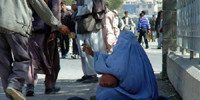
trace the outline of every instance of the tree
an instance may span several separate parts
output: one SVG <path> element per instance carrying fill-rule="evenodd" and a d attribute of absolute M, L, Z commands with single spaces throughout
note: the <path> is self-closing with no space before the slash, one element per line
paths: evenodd
<path fill-rule="evenodd" d="M 63 0 L 61 1 L 65 1 L 67 5 L 70 5 L 76 3 L 76 1 L 74 0 Z"/>
<path fill-rule="evenodd" d="M 110 10 L 118 9 L 119 8 L 123 5 L 124 1 L 125 0 L 104 0 L 104 1 L 109 3 Z"/>

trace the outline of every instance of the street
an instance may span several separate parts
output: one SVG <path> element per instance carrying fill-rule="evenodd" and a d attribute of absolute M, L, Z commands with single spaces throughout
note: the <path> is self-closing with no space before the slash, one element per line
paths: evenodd
<path fill-rule="evenodd" d="M 35 96 L 33 97 L 28 97 L 27 100 L 66 100 L 71 97 L 78 96 L 89 100 L 90 96 L 94 96 L 98 84 L 97 83 L 89 84 L 83 84 L 75 82 L 75 80 L 82 77 L 83 76 L 80 59 L 72 60 L 74 59 L 68 58 L 66 59 L 61 59 L 61 69 L 58 77 L 57 86 L 60 87 L 61 87 L 61 91 L 59 93 L 52 95 L 44 95 L 44 92 L 45 88 L 43 83 L 44 79 L 44 75 L 39 75 L 39 81 L 36 87 L 35 88 Z M 152 64 L 157 80 L 159 90 L 159 94 L 167 97 L 171 97 L 177 99 L 179 98 L 175 92 L 175 91 L 171 85 L 170 85 L 168 80 L 161 80 L 160 77 L 160 73 L 162 70 L 162 66 L 161 68 L 162 62 L 162 49 L 157 49 L 156 45 L 158 44 L 155 42 L 151 43 L 150 44 L 150 49 L 146 50 L 148 56 Z M 0 82 L 0 100 L 7 100 L 2 88 Z M 25 95 L 25 89 L 24 87 L 23 92 Z"/>

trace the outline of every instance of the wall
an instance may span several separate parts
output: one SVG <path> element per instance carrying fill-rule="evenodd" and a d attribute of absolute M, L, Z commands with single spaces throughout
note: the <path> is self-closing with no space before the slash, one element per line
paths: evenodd
<path fill-rule="evenodd" d="M 199 35 L 200 24 L 198 25 L 200 22 L 200 0 L 163 0 L 164 19 L 163 40 L 163 76 L 164 78 L 168 77 L 172 84 L 180 95 L 181 96 L 183 100 L 200 100 L 200 70 L 199 59 L 194 59 L 190 60 L 190 57 L 176 52 L 177 50 L 177 44 L 182 47 L 185 48 L 195 49 L 200 46 L 200 40 L 198 40 L 199 36 L 197 36 L 197 34 Z M 193 44 L 196 44 L 196 48 L 191 48 L 195 45 Z M 199 50 L 198 48 L 197 51 Z"/>
<path fill-rule="evenodd" d="M 167 68 L 168 76 L 170 80 L 174 87 L 182 98 L 184 100 L 200 100 L 200 67 L 197 59 L 190 60 L 189 57 L 183 57 L 182 55 L 180 56 L 174 53 L 170 53 L 168 56 L 167 62 L 168 66 Z"/>

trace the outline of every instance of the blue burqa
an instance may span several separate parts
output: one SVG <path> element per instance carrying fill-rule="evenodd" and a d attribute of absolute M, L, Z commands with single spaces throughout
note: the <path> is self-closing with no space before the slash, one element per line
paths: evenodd
<path fill-rule="evenodd" d="M 105 74 L 103 73 L 115 75 L 114 76 L 119 79 L 119 86 L 115 88 L 109 88 L 98 86 L 97 92 L 96 95 L 97 100 L 153 100 L 158 97 L 158 92 L 156 80 L 152 67 L 152 66 L 145 52 L 141 46 L 135 39 L 133 33 L 127 31 L 123 31 L 122 33 L 121 31 L 119 38 L 118 37 L 118 42 L 114 48 L 113 53 L 110 55 L 98 52 L 95 52 L 94 55 L 95 63 L 94 61 L 95 67 L 95 69 L 98 74 Z"/>

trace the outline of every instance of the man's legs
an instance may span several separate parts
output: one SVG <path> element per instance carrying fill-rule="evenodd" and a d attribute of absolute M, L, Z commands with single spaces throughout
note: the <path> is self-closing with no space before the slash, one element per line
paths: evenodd
<path fill-rule="evenodd" d="M 64 35 L 65 47 L 65 56 L 68 54 L 69 50 L 70 46 L 69 48 L 70 44 L 69 46 L 70 42 L 68 36 L 69 35 Z"/>
<path fill-rule="evenodd" d="M 146 49 L 150 48 L 149 47 L 148 42 L 148 38 L 147 40 L 148 36 L 147 30 L 144 34 L 143 32 L 144 42 L 145 40 Z"/>
<path fill-rule="evenodd" d="M 62 58 L 65 58 L 66 50 L 65 52 L 64 39 L 64 35 L 61 33 L 59 33 L 60 45 Z"/>
<path fill-rule="evenodd" d="M 1 58 L 0 61 L 0 68 L 2 80 L 4 91 L 6 88 L 6 92 L 10 95 L 15 99 L 24 100 L 25 98 L 21 92 L 26 78 L 27 78 L 29 63 L 30 65 L 30 58 L 28 54 L 28 40 L 27 38 L 16 33 L 15 35 L 14 33 L 8 34 L 2 34 L 1 32 L 0 41 L 0 56 L 4 58 Z M 12 60 L 11 51 L 12 50 L 14 61 Z M 11 65 L 12 63 L 13 67 Z"/>
<path fill-rule="evenodd" d="M 45 89 L 45 94 L 49 94 L 58 92 L 60 89 L 61 88 L 55 87 L 57 79 L 60 69 L 60 62 L 58 49 L 57 45 L 57 41 L 55 38 L 55 40 L 48 43 L 48 49 L 49 55 L 46 55 L 51 63 L 50 64 L 50 65 L 52 68 L 51 72 L 53 73 L 47 74 L 46 73 L 45 81 L 45 85 L 46 91 Z"/>
<path fill-rule="evenodd" d="M 161 49 L 162 43 L 162 33 L 159 33 L 158 44 L 158 49 Z"/>
<path fill-rule="evenodd" d="M 72 42 L 74 43 L 72 43 L 73 51 L 73 55 L 71 57 L 72 59 L 76 59 L 79 53 L 78 52 L 78 48 L 77 43 L 76 39 L 77 41 L 76 37 L 75 40 L 74 38 Z"/>
<path fill-rule="evenodd" d="M 102 30 L 100 30 L 98 31 L 92 32 L 91 34 L 87 36 L 87 40 L 85 41 L 87 45 L 91 47 L 94 51 L 98 51 L 104 53 L 105 53 L 105 45 L 103 39 Z M 87 74 L 87 75 L 92 76 L 93 76 L 92 78 L 84 81 L 82 82 L 84 83 L 97 82 L 98 80 L 96 74 L 97 74 L 94 68 L 94 58 L 92 56 L 88 55 L 87 54 L 85 58 L 87 67 L 84 68 Z"/>
<path fill-rule="evenodd" d="M 45 37 L 45 33 L 43 32 L 35 32 L 37 33 L 32 33 L 33 35 L 31 39 L 29 41 L 30 48 L 29 49 L 29 53 L 31 57 L 31 63 L 29 67 L 29 72 L 28 76 L 26 80 L 27 81 L 26 85 L 27 83 L 26 92 L 26 96 L 34 96 L 34 88 L 36 85 L 38 80 L 37 79 L 37 72 L 34 71 L 37 69 L 39 69 L 43 71 L 41 72 L 45 72 L 43 67 L 48 68 L 49 64 L 49 62 L 48 62 L 44 52 L 46 50 L 45 45 L 46 45 L 44 41 L 48 40 Z"/>
<path fill-rule="evenodd" d="M 140 32 L 138 40 L 138 41 L 141 45 L 143 33 L 141 32 Z"/>
<path fill-rule="evenodd" d="M 81 57 L 82 67 L 82 68 L 84 75 L 82 78 L 77 80 L 77 82 L 81 82 L 86 83 L 96 82 L 98 81 L 97 76 L 92 63 L 94 62 L 91 61 L 91 57 L 90 56 L 85 54 L 82 50 L 82 46 L 80 46 L 84 43 L 88 44 L 90 47 L 90 41 L 89 43 L 90 35 L 92 34 L 84 34 L 82 35 L 78 34 L 77 37 L 78 41 L 77 45 L 78 43 L 78 48 L 80 53 L 79 53 Z"/>
<path fill-rule="evenodd" d="M 6 37 L 2 35 L 5 35 L 1 33 L 0 36 L 0 57 L 1 55 L 0 64 L 0 74 L 2 82 L 3 88 L 6 94 L 10 99 L 11 97 L 6 93 L 6 89 L 8 85 L 8 79 L 11 73 L 12 73 L 12 69 L 11 64 L 13 62 L 11 52 L 11 50 L 8 43 L 5 38 Z"/>

